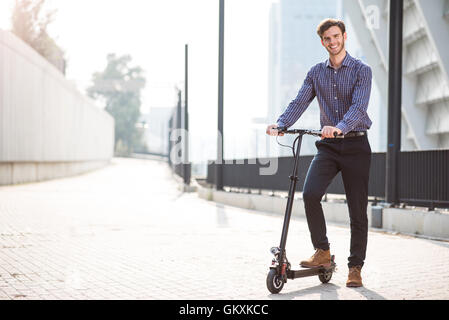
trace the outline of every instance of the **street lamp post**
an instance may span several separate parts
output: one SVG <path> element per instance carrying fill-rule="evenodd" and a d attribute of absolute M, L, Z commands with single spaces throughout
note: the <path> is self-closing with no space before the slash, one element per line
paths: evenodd
<path fill-rule="evenodd" d="M 224 0 L 220 0 L 219 3 L 219 65 L 218 88 L 218 121 L 217 144 L 217 157 L 215 167 L 215 182 L 217 190 L 223 190 L 223 159 L 224 155 L 223 138 L 223 97 L 224 89 L 223 91 L 224 77 Z"/>
<path fill-rule="evenodd" d="M 402 103 L 401 99 L 402 85 L 402 55 L 403 33 L 403 0 L 390 1 L 389 34 L 389 60 L 388 83 L 388 133 L 386 163 L 386 183 L 385 190 L 386 202 L 393 205 L 399 203 L 398 180 L 399 160 L 401 144 L 401 115 Z"/>
<path fill-rule="evenodd" d="M 184 119 L 184 126 L 185 132 L 184 143 L 183 176 L 185 185 L 190 185 L 191 172 L 191 168 L 189 162 L 189 155 L 188 151 L 189 143 L 188 139 L 189 135 L 188 133 L 189 128 L 188 109 L 188 44 L 185 44 L 185 88 Z"/>

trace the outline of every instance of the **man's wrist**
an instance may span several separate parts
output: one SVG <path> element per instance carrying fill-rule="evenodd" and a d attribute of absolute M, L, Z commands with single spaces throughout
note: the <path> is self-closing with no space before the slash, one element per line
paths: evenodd
<path fill-rule="evenodd" d="M 277 122 L 277 126 L 280 128 L 287 128 L 288 126 L 281 122 Z"/>
<path fill-rule="evenodd" d="M 348 127 L 341 123 L 340 123 L 336 125 L 336 128 L 340 129 L 343 135 L 345 135 L 350 131 Z"/>

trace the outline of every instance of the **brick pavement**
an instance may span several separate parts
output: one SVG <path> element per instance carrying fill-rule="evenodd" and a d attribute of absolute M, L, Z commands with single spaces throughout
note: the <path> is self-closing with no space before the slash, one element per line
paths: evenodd
<path fill-rule="evenodd" d="M 283 221 L 281 216 L 220 205 L 200 199 L 196 194 L 183 194 L 178 191 L 166 164 L 148 160 L 126 159 L 114 159 L 112 165 L 101 170 L 74 177 L 38 183 L 0 187 L 0 299 L 278 299 L 449 299 L 449 275 L 446 270 L 449 263 L 449 243 L 370 231 L 366 264 L 363 271 L 365 288 L 345 288 L 347 272 L 346 261 L 349 250 L 349 231 L 346 225 L 328 224 L 328 236 L 339 267 L 329 284 L 322 285 L 316 276 L 287 282 L 280 294 L 272 296 L 266 289 L 265 280 L 271 258 L 269 248 L 278 244 Z M 292 218 L 286 252 L 293 266 L 313 253 L 305 220 Z"/>

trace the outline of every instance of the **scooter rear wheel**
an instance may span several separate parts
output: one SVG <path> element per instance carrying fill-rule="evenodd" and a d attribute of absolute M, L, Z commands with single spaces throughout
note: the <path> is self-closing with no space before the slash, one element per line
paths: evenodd
<path fill-rule="evenodd" d="M 267 280 L 266 281 L 268 290 L 272 293 L 275 294 L 279 293 L 282 289 L 284 285 L 284 281 L 280 275 L 278 275 L 275 269 L 270 269 L 270 270 L 267 276 Z"/>

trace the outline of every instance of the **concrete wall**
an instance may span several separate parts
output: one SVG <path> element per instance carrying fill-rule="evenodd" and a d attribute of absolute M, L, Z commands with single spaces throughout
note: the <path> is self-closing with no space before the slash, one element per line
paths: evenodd
<path fill-rule="evenodd" d="M 384 208 L 382 216 L 382 227 L 387 230 L 393 230 L 401 233 L 415 235 L 422 235 L 431 237 L 449 239 L 449 214 L 440 212 L 421 210 L 407 210 L 395 208 Z"/>
<path fill-rule="evenodd" d="M 106 112 L 96 107 L 92 101 L 78 92 L 74 86 L 52 65 L 21 40 L 9 32 L 0 30 L 0 185 L 33 181 L 80 173 L 106 164 L 113 157 L 114 135 L 114 119 Z"/>
<path fill-rule="evenodd" d="M 449 240 L 449 214 L 433 211 L 390 208 L 382 208 L 379 213 L 382 216 L 378 217 L 374 216 L 371 204 L 369 202 L 367 210 L 369 227 L 390 232 L 396 232 L 404 234 L 430 237 L 432 238 Z M 198 197 L 211 201 L 242 208 L 284 215 L 287 199 L 275 196 L 274 197 L 265 195 L 239 193 L 220 191 L 203 187 L 197 186 Z M 349 215 L 346 203 L 330 202 L 321 202 L 325 215 L 326 221 L 343 224 L 349 226 Z M 295 199 L 292 212 L 292 216 L 305 218 L 304 204 L 301 199 Z M 373 226 L 373 221 L 379 218 L 381 226 Z"/>

